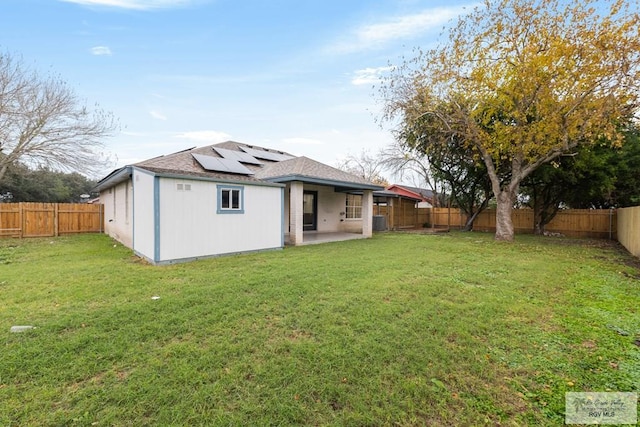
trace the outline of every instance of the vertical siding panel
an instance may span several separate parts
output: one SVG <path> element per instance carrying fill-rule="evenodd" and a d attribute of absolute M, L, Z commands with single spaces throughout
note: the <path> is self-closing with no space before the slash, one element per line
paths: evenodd
<path fill-rule="evenodd" d="M 159 178 L 159 208 L 161 212 L 159 220 L 160 262 L 282 247 L 282 204 L 283 204 L 281 187 L 260 186 L 236 183 L 232 186 L 242 186 L 244 195 L 244 213 L 217 214 L 217 186 L 221 183 L 173 178 Z M 177 183 L 190 184 L 192 190 L 177 190 Z"/>

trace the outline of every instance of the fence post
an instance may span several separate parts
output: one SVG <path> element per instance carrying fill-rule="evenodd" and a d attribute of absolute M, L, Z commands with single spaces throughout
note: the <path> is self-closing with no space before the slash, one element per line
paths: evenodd
<path fill-rule="evenodd" d="M 612 224 L 613 210 L 612 206 L 609 210 L 609 240 L 612 240 Z"/>
<path fill-rule="evenodd" d="M 55 203 L 54 206 L 53 214 L 54 228 L 54 236 L 58 237 L 59 233 L 59 203 Z"/>
<path fill-rule="evenodd" d="M 24 210 L 23 202 L 19 202 L 19 213 L 20 233 L 20 238 L 23 238 L 24 236 L 25 225 L 24 222 L 25 221 Z"/>

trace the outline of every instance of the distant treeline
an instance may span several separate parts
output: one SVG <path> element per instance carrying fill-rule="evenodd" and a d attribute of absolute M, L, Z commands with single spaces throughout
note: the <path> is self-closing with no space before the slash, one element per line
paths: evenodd
<path fill-rule="evenodd" d="M 90 192 L 97 183 L 78 173 L 66 173 L 43 168 L 33 170 L 24 165 L 14 164 L 9 167 L 5 175 L 0 182 L 0 202 L 41 202 L 64 203 L 75 203 L 82 202 L 98 195 Z"/>

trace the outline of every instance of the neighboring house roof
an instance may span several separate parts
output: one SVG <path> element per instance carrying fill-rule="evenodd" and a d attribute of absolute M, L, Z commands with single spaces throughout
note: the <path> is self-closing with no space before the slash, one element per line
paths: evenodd
<path fill-rule="evenodd" d="M 373 193 L 374 197 L 401 198 L 406 198 L 411 199 L 417 201 L 423 201 L 422 197 L 418 195 L 402 194 L 398 192 L 389 190 L 382 190 L 378 191 L 374 191 Z"/>
<path fill-rule="evenodd" d="M 402 186 L 405 188 L 410 190 L 411 191 L 415 192 L 428 199 L 433 199 L 434 195 L 433 191 L 432 190 L 416 187 L 406 186 Z"/>
<path fill-rule="evenodd" d="M 133 168 L 145 170 L 161 176 L 190 177 L 211 180 L 268 185 L 280 184 L 292 181 L 300 181 L 325 185 L 332 185 L 344 190 L 382 189 L 383 188 L 359 177 L 305 157 L 295 157 L 288 153 L 233 141 L 228 141 L 222 143 L 196 148 L 192 148 L 167 155 L 157 157 L 133 164 L 114 171 L 97 184 L 96 189 L 101 191 L 127 179 L 131 174 Z M 253 173 L 251 175 L 220 172 L 205 169 L 200 162 L 195 158 L 200 155 L 222 158 L 215 150 L 216 147 L 241 152 L 241 147 L 249 148 L 253 153 L 264 152 L 291 158 L 286 160 L 274 161 L 260 159 L 262 165 L 242 164 Z"/>
<path fill-rule="evenodd" d="M 423 201 L 427 201 L 432 202 L 434 195 L 431 190 L 396 184 L 387 187 L 387 190 L 391 191 L 410 197 L 422 199 Z"/>

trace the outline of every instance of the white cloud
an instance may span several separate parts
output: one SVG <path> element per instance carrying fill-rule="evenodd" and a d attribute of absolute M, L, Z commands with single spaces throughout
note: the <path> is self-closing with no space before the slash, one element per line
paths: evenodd
<path fill-rule="evenodd" d="M 286 138 L 282 140 L 287 144 L 304 145 L 320 145 L 324 144 L 323 142 L 315 139 L 298 137 L 294 137 L 292 138 Z"/>
<path fill-rule="evenodd" d="M 436 8 L 426 10 L 417 14 L 400 16 L 388 20 L 384 22 L 365 25 L 353 31 L 348 40 L 336 43 L 328 49 L 333 52 L 345 54 L 380 47 L 393 40 L 409 39 L 439 28 L 452 19 L 470 9 L 473 5 L 459 6 Z"/>
<path fill-rule="evenodd" d="M 160 120 L 167 120 L 167 117 L 158 111 L 153 110 L 148 113 L 154 118 Z"/>
<path fill-rule="evenodd" d="M 384 66 L 386 67 L 367 68 L 355 71 L 351 83 L 354 85 L 372 85 L 380 82 L 382 75 L 387 72 L 392 70 L 394 68 L 391 66 Z"/>
<path fill-rule="evenodd" d="M 219 142 L 223 142 L 229 140 L 231 136 L 228 134 L 223 132 L 210 130 L 203 131 L 191 131 L 187 132 L 179 133 L 175 135 L 176 137 L 195 141 L 200 142 L 215 143 Z"/>
<path fill-rule="evenodd" d="M 95 46 L 90 49 L 90 51 L 92 55 L 101 56 L 105 55 L 108 56 L 112 55 L 112 52 L 110 48 L 106 46 Z"/>
<path fill-rule="evenodd" d="M 186 6 L 195 2 L 194 0 L 60 0 L 60 1 L 87 6 L 118 7 L 117 8 L 140 10 L 165 9 Z"/>

